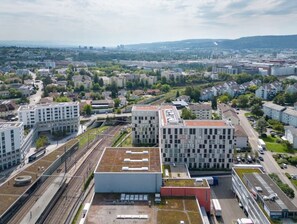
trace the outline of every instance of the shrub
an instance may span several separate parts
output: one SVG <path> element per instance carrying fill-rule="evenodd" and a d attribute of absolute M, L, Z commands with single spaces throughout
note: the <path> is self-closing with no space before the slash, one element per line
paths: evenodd
<path fill-rule="evenodd" d="M 290 174 L 286 172 L 285 175 L 289 178 L 287 179 L 291 179 L 292 178 Z"/>
<path fill-rule="evenodd" d="M 267 134 L 266 133 L 262 133 L 261 136 L 261 138 L 267 138 Z"/>

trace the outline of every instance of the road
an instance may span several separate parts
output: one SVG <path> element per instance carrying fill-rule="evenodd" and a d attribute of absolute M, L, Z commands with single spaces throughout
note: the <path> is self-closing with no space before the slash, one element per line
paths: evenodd
<path fill-rule="evenodd" d="M 282 182 L 287 184 L 293 189 L 295 193 L 295 197 L 292 201 L 296 207 L 297 205 L 297 191 L 296 189 L 291 182 L 285 175 L 286 169 L 282 170 L 272 156 L 272 152 L 268 151 L 265 151 L 265 152 L 262 156 L 264 160 L 261 164 L 264 168 L 267 173 L 276 173 L 282 181 Z M 248 112 L 240 110 L 238 115 L 241 125 L 246 132 L 249 138 L 249 142 L 252 148 L 252 151 L 255 152 L 258 150 L 258 142 L 257 144 L 258 138 L 258 134 L 251 125 L 245 116 L 244 113 Z"/>
<path fill-rule="evenodd" d="M 32 72 L 29 73 L 32 75 L 32 76 L 34 84 L 38 86 L 38 88 L 37 92 L 29 97 L 30 102 L 29 105 L 33 105 L 37 104 L 40 100 L 42 96 L 43 92 L 42 90 L 43 86 L 42 82 L 41 81 L 37 82 L 36 81 L 36 74 Z"/>

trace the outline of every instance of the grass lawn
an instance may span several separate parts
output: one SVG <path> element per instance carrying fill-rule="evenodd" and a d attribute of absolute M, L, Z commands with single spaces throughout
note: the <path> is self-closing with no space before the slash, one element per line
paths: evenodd
<path fill-rule="evenodd" d="M 235 170 L 239 177 L 242 179 L 243 175 L 243 174 L 256 173 L 261 173 L 261 171 L 257 168 L 236 168 Z"/>
<path fill-rule="evenodd" d="M 165 184 L 165 186 L 182 187 L 194 187 L 195 185 L 195 180 L 191 179 L 166 179 Z"/>
<path fill-rule="evenodd" d="M 95 139 L 97 134 L 100 134 L 105 131 L 108 127 L 109 126 L 102 126 L 102 127 L 91 129 L 78 136 L 77 138 L 79 141 L 79 148 L 81 148 L 85 147 L 88 143 L 88 142 L 90 143 Z"/>
<path fill-rule="evenodd" d="M 279 143 L 275 142 L 279 139 L 280 141 L 281 139 L 277 137 L 267 136 L 266 138 L 262 138 L 266 144 L 266 148 L 270 151 L 278 153 L 294 153 L 294 150 L 289 150 L 287 146 L 283 143 Z"/>
<path fill-rule="evenodd" d="M 169 224 L 178 223 L 182 220 L 183 220 L 185 224 L 189 224 L 190 223 L 185 212 L 181 211 L 169 211 L 159 210 L 157 214 L 157 223 L 160 224 Z"/>
<path fill-rule="evenodd" d="M 129 137 L 127 137 L 123 143 L 122 142 L 121 147 L 132 147 L 133 146 L 132 143 L 132 135 L 129 135 Z"/>
<path fill-rule="evenodd" d="M 295 180 L 291 179 L 291 181 L 296 189 L 297 189 L 297 180 Z"/>

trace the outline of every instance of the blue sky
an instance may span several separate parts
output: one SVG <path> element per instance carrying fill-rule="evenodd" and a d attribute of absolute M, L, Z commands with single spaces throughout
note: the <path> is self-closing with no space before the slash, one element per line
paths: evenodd
<path fill-rule="evenodd" d="M 236 38 L 244 36 L 265 35 L 275 35 L 296 34 L 297 8 L 297 0 L 0 0 L 0 40 L 43 41 L 59 43 L 101 46 L 111 46 L 121 44 L 138 43 L 203 38 Z"/>

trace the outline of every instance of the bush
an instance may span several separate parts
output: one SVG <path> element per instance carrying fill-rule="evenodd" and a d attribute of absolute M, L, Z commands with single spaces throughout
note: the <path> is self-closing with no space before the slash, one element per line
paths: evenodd
<path fill-rule="evenodd" d="M 262 133 L 261 136 L 261 138 L 267 138 L 267 134 L 266 133 Z"/>
<path fill-rule="evenodd" d="M 276 139 L 276 143 L 281 143 L 283 141 L 280 139 Z"/>
<path fill-rule="evenodd" d="M 290 174 L 286 172 L 285 175 L 289 178 L 287 179 L 291 179 L 292 178 Z"/>

